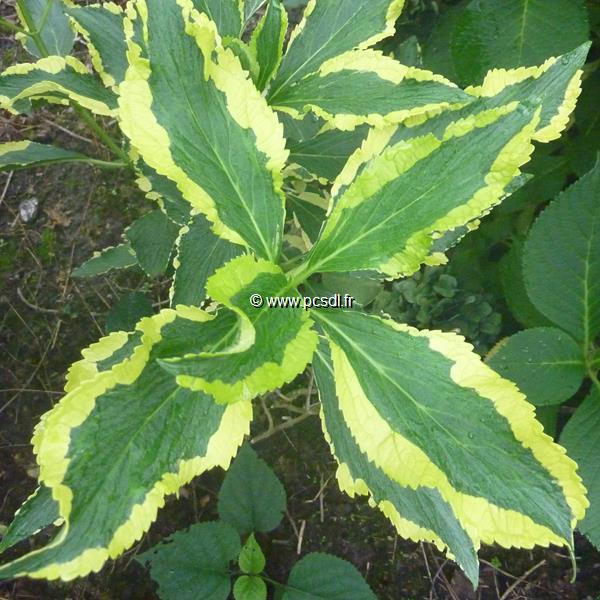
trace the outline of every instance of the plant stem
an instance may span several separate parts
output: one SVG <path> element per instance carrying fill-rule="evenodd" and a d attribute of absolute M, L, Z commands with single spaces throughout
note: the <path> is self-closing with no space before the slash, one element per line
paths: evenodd
<path fill-rule="evenodd" d="M 124 150 L 120 148 L 118 144 L 98 123 L 90 111 L 89 111 L 73 100 L 72 105 L 75 111 L 78 115 L 96 135 L 98 139 L 102 141 L 111 152 L 123 160 L 130 165 L 130 159 Z M 27 34 L 33 39 L 40 53 L 44 58 L 50 55 L 47 47 L 41 35 L 41 28 L 37 29 L 30 12 L 24 1 L 25 0 L 17 0 L 18 7 L 28 30 Z"/>
<path fill-rule="evenodd" d="M 7 29 L 16 33 L 20 33 L 28 35 L 27 31 L 8 20 L 4 18 L 0 17 L 0 27 Z"/>
<path fill-rule="evenodd" d="M 307 262 L 304 262 L 288 273 L 289 283 L 284 292 L 297 287 L 308 279 L 314 272 L 309 266 Z"/>
<path fill-rule="evenodd" d="M 76 102 L 73 102 L 73 107 L 75 111 L 101 141 L 117 156 L 124 160 L 128 164 L 130 164 L 130 159 L 124 150 L 120 148 L 113 138 L 101 127 L 90 112 Z"/>
<path fill-rule="evenodd" d="M 116 161 L 110 162 L 92 158 L 85 161 L 89 164 L 100 168 L 107 169 L 116 169 L 127 168 L 131 165 L 128 163 L 120 161 Z"/>
<path fill-rule="evenodd" d="M 41 55 L 45 57 L 49 57 L 49 51 L 37 27 L 36 27 L 30 12 L 24 0 L 17 0 L 18 7 L 28 30 L 28 34 L 34 41 Z"/>

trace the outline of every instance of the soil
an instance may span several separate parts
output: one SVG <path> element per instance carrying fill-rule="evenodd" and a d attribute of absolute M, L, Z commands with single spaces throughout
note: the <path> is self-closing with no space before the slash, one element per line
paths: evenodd
<path fill-rule="evenodd" d="M 7 525 L 22 502 L 35 489 L 37 472 L 29 441 L 37 419 L 60 399 L 66 370 L 80 355 L 80 350 L 104 335 L 106 311 L 127 291 L 142 290 L 152 294 L 157 309 L 168 300 L 168 280 L 148 281 L 135 271 L 88 280 L 74 280 L 69 273 L 95 251 L 118 242 L 123 228 L 150 206 L 126 172 L 101 172 L 84 165 L 0 174 L 0 444 L 0 525 Z M 475 593 L 460 572 L 433 547 L 400 540 L 387 520 L 363 500 L 353 500 L 339 492 L 335 480 L 335 465 L 322 436 L 318 419 L 314 417 L 254 445 L 260 454 L 272 465 L 289 493 L 288 515 L 276 532 L 259 539 L 267 555 L 269 577 L 284 582 L 294 561 L 309 551 L 327 551 L 353 562 L 382 600 L 460 599 L 503 600 L 597 600 L 600 596 L 600 555 L 582 536 L 576 536 L 577 578 L 573 584 L 570 560 L 565 551 L 557 548 L 516 551 L 486 546 L 482 551 L 481 585 Z M 151 600 L 156 597 L 154 583 L 133 558 L 171 533 L 194 522 L 216 518 L 216 496 L 223 474 L 213 471 L 184 488 L 178 498 L 171 498 L 144 539 L 118 560 L 107 565 L 100 573 L 71 583 L 50 583 L 25 579 L 0 583 L 0 600 Z M 98 144 L 80 139 L 91 137 L 68 110 L 47 109 L 29 118 L 0 113 L 0 141 L 27 139 L 47 141 L 107 158 Z M 55 532 L 44 532 L 5 554 L 5 561 L 46 543 Z M 25 224 L 19 216 L 19 203 L 34 196 L 40 201 L 37 218 Z M 0 66 L 14 63 L 19 52 L 11 40 L 0 36 Z M 298 390 L 311 389 L 308 374 L 283 393 L 297 397 L 298 407 L 306 400 Z M 267 430 L 267 420 L 257 404 L 253 437 Z M 279 405 L 279 395 L 265 397 L 266 406 Z M 278 424 L 286 413 L 273 409 Z"/>

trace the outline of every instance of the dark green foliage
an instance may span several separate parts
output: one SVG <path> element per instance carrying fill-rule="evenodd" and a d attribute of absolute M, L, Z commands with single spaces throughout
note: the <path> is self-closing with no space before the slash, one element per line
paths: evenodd
<path fill-rule="evenodd" d="M 120 331 L 132 331 L 141 318 L 150 316 L 154 313 L 152 303 L 148 296 L 140 292 L 132 292 L 122 296 L 108 314 L 106 320 L 106 328 L 107 332 Z"/>
<path fill-rule="evenodd" d="M 280 523 L 286 504 L 286 495 L 283 486 L 265 462 L 257 456 L 250 446 L 246 445 L 241 449 L 237 458 L 227 473 L 219 497 L 219 514 L 221 519 L 231 525 L 241 534 L 253 532 L 267 532 L 276 528 Z"/>
<path fill-rule="evenodd" d="M 372 313 L 385 313 L 397 320 L 421 328 L 460 332 L 473 344 L 479 353 L 485 353 L 497 340 L 501 332 L 502 317 L 495 307 L 495 300 L 492 294 L 481 292 L 475 292 L 462 288 L 459 280 L 448 272 L 445 267 L 425 267 L 422 271 L 407 279 L 393 283 L 390 290 L 383 291 L 376 299 L 371 308 Z"/>
<path fill-rule="evenodd" d="M 300 560 L 291 571 L 287 589 L 283 596 L 283 600 L 307 600 L 308 598 L 316 600 L 376 600 L 375 596 L 358 571 L 349 563 L 339 558 L 330 555 L 318 553 L 312 553 Z"/>
<path fill-rule="evenodd" d="M 149 564 L 152 577 L 159 585 L 159 593 L 161 600 L 227 600 L 231 590 L 230 564 L 237 559 L 240 549 L 240 542 L 235 530 L 225 523 L 220 522 L 196 523 L 188 531 L 176 533 L 165 539 L 163 543 L 136 557 L 137 561 L 143 565 Z"/>

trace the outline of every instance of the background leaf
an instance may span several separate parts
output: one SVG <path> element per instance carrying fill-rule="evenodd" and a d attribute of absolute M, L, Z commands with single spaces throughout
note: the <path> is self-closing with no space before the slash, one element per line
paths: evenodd
<path fill-rule="evenodd" d="M 585 374 L 585 367 L 581 350 L 572 338 L 557 328 L 537 328 L 520 332 L 502 342 L 490 354 L 488 365 L 504 377 L 513 381 L 526 396 L 530 402 L 538 406 L 557 404 L 564 402 L 576 393 L 583 381 Z"/>
<path fill-rule="evenodd" d="M 218 509 L 220 518 L 231 525 L 241 534 L 253 532 L 267 532 L 276 528 L 280 522 L 287 503 L 285 490 L 275 474 L 265 462 L 259 458 L 249 445 L 245 445 L 240 451 L 226 475 L 219 494 Z"/>
<path fill-rule="evenodd" d="M 590 33 L 584 0 L 553 0 L 550 11 L 547 0 L 474 0 L 465 2 L 445 13 L 425 48 L 425 67 L 431 68 L 463 85 L 480 83 L 487 71 L 493 68 L 511 68 L 541 64 L 546 59 L 569 51 L 588 39 Z"/>
<path fill-rule="evenodd" d="M 39 31 L 43 42 L 49 55 L 58 55 L 63 56 L 69 54 L 73 47 L 75 35 L 70 26 L 69 20 L 65 13 L 63 0 L 24 0 L 24 4 L 30 13 L 34 28 Z M 32 38 L 26 37 L 24 45 L 29 53 L 38 58 L 43 56 Z M 29 29 L 28 25 L 20 14 L 24 28 Z"/>
<path fill-rule="evenodd" d="M 578 463 L 580 473 L 587 488 L 590 505 L 584 519 L 578 526 L 579 530 L 586 535 L 595 546 L 600 550 L 600 478 L 599 474 L 600 464 L 600 391 L 596 383 L 593 390 L 566 425 L 561 436 L 561 442 L 567 449 L 569 456 Z"/>
<path fill-rule="evenodd" d="M 157 209 L 137 219 L 125 232 L 125 236 L 130 243 L 141 267 L 151 277 L 158 276 L 166 271 L 180 227 L 170 220 L 161 210 Z"/>
<path fill-rule="evenodd" d="M 214 274 L 216 270 L 243 252 L 243 248 L 216 236 L 211 230 L 210 224 L 202 214 L 193 216 L 187 227 L 182 230 L 177 245 L 176 269 L 171 290 L 171 303 L 174 307 L 179 304 L 195 306 L 199 305 L 206 300 L 206 283 L 210 276 Z"/>
<path fill-rule="evenodd" d="M 251 534 L 246 541 L 240 553 L 239 562 L 240 569 L 245 573 L 255 575 L 262 573 L 266 564 L 265 557 L 253 533 Z"/>
<path fill-rule="evenodd" d="M 267 588 L 265 582 L 259 577 L 243 576 L 238 578 L 234 586 L 234 596 L 235 600 L 266 600 L 267 596 Z"/>
<path fill-rule="evenodd" d="M 531 299 L 537 309 L 558 326 L 568 332 L 587 349 L 600 330 L 600 201 L 600 163 L 593 170 L 561 194 L 542 214 L 533 226 L 526 244 L 524 258 L 524 271 L 526 288 Z"/>
<path fill-rule="evenodd" d="M 21 541 L 31 536 L 55 522 L 59 517 L 58 504 L 53 498 L 50 489 L 41 485 L 24 503 L 15 515 L 15 517 L 0 542 L 0 553 L 1 553 Z"/>
<path fill-rule="evenodd" d="M 132 292 L 123 295 L 118 301 L 108 314 L 106 320 L 106 328 L 107 332 L 122 331 L 132 331 L 141 318 L 151 316 L 154 312 L 150 298 L 146 295 L 140 292 Z"/>
<path fill-rule="evenodd" d="M 292 569 L 288 582 L 288 587 L 283 596 L 283 600 L 377 600 L 375 596 L 362 576 L 354 566 L 348 562 L 332 555 L 321 553 L 311 553 L 300 560 Z"/>
<path fill-rule="evenodd" d="M 149 563 L 152 578 L 159 584 L 159 593 L 161 600 L 227 600 L 231 590 L 230 563 L 236 559 L 240 549 L 240 542 L 237 533 L 227 524 L 219 522 L 194 524 L 188 531 L 176 533 L 148 551 L 136 557 L 136 561 L 142 564 Z"/>
<path fill-rule="evenodd" d="M 109 247 L 99 252 L 95 253 L 93 257 L 89 259 L 79 267 L 75 269 L 72 274 L 74 277 L 87 278 L 107 273 L 112 270 L 128 268 L 137 265 L 138 261 L 135 254 L 129 244 L 121 244 L 114 247 Z"/>

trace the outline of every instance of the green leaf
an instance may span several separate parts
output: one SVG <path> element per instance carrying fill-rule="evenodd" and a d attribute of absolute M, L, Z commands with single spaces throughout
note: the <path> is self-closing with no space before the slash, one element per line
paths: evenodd
<path fill-rule="evenodd" d="M 181 305 L 199 306 L 207 299 L 206 285 L 210 276 L 232 259 L 241 254 L 242 248 L 214 235 L 210 229 L 210 225 L 204 216 L 200 214 L 193 217 L 189 224 L 181 230 L 177 242 L 177 253 L 174 263 L 176 268 L 171 291 L 171 306 Z"/>
<path fill-rule="evenodd" d="M 377 127 L 400 123 L 409 118 L 456 105 L 465 105 L 472 101 L 472 97 L 447 80 L 430 72 L 403 65 L 378 51 L 363 50 L 346 53 L 323 64 L 318 72 L 309 75 L 294 85 L 280 92 L 270 100 L 274 108 L 288 113 L 297 118 L 302 118 L 305 113 L 312 111 L 338 129 L 351 130 L 364 123 Z"/>
<path fill-rule="evenodd" d="M 266 2 L 268 0 L 243 0 L 244 8 L 244 18 L 246 24 Z"/>
<path fill-rule="evenodd" d="M 260 547 L 255 538 L 254 534 L 251 534 L 244 545 L 240 553 L 239 560 L 240 569 L 246 574 L 257 575 L 264 571 L 266 563 L 266 559 Z"/>
<path fill-rule="evenodd" d="M 327 214 L 328 201 L 322 196 L 318 187 L 304 182 L 295 181 L 293 184 L 293 189 L 286 190 L 287 202 L 289 211 L 293 214 L 299 225 L 311 244 L 315 242 L 318 238 Z"/>
<path fill-rule="evenodd" d="M 223 46 L 228 49 L 238 58 L 243 69 L 248 72 L 255 86 L 258 79 L 260 71 L 259 63 L 256 58 L 255 50 L 237 37 L 228 37 L 223 39 Z"/>
<path fill-rule="evenodd" d="M 282 600 L 377 600 L 375 595 L 356 568 L 352 564 L 333 555 L 321 553 L 310 553 L 295 564 L 290 574 L 287 586 Z"/>
<path fill-rule="evenodd" d="M 507 188 L 520 173 L 519 167 L 528 161 L 533 148 L 530 141 L 538 120 L 532 109 L 513 105 L 502 109 L 493 109 L 451 124 L 438 136 L 431 134 L 385 147 L 391 132 L 387 130 L 373 133 L 353 157 L 334 185 L 334 208 L 318 241 L 312 249 L 307 265 L 311 272 L 334 271 L 377 270 L 391 277 L 413 274 L 428 257 L 435 237 L 442 233 L 460 228 L 481 217 L 504 198 Z M 355 177 L 356 172 L 364 166 L 363 170 Z"/>
<path fill-rule="evenodd" d="M 24 0 L 24 4 L 29 13 L 33 30 L 39 33 L 48 55 L 55 55 L 64 56 L 69 54 L 73 47 L 75 36 L 70 27 L 69 20 L 65 13 L 65 7 L 62 0 Z M 31 37 L 27 36 L 22 38 L 25 47 L 29 53 L 38 58 L 43 56 L 35 41 Z M 31 31 L 28 23 L 20 9 L 19 3 L 15 5 L 24 30 Z"/>
<path fill-rule="evenodd" d="M 287 503 L 285 490 L 273 471 L 263 460 L 259 458 L 249 445 L 244 445 L 226 475 L 219 494 L 218 510 L 220 518 L 231 525 L 241 534 L 245 534 L 253 532 L 267 532 L 276 528 L 281 521 Z"/>
<path fill-rule="evenodd" d="M 125 230 L 125 237 L 129 242 L 142 269 L 152 278 L 165 272 L 168 266 L 179 231 L 179 226 L 173 222 L 160 210 L 154 210 L 141 217 Z"/>
<path fill-rule="evenodd" d="M 258 89 L 263 90 L 277 71 L 281 62 L 283 54 L 283 47 L 288 25 L 288 15 L 280 0 L 269 0 L 267 10 L 253 34 L 251 42 L 251 46 L 255 51 L 260 68 L 260 74 L 257 83 Z"/>
<path fill-rule="evenodd" d="M 262 579 L 258 577 L 242 576 L 236 580 L 234 587 L 234 596 L 235 600 L 267 600 L 267 589 L 266 584 Z"/>
<path fill-rule="evenodd" d="M 576 124 L 579 134 L 567 149 L 571 168 L 578 176 L 582 176 L 594 167 L 600 148 L 600 114 L 596 107 L 597 99 L 600 95 L 600 70 L 596 70 L 583 81 L 582 93 L 579 99 L 575 113 Z"/>
<path fill-rule="evenodd" d="M 116 269 L 125 269 L 137 265 L 138 261 L 135 254 L 129 244 L 121 244 L 115 247 L 109 247 L 99 252 L 95 252 L 93 256 L 80 266 L 73 270 L 72 275 L 74 277 L 82 278 L 93 277 L 104 274 Z"/>
<path fill-rule="evenodd" d="M 120 297 L 117 303 L 109 312 L 106 319 L 106 331 L 109 333 L 117 331 L 128 331 L 133 330 L 138 322 L 144 317 L 151 316 L 154 312 L 151 299 L 147 295 L 140 292 L 127 293 Z"/>
<path fill-rule="evenodd" d="M 171 180 L 194 209 L 206 215 L 216 234 L 232 242 L 250 246 L 261 256 L 276 261 L 281 246 L 284 218 L 284 202 L 281 173 L 287 157 L 281 125 L 233 54 L 219 45 L 214 25 L 207 17 L 192 11 L 188 3 L 183 8 L 175 2 L 148 0 L 136 18 L 149 33 L 144 49 L 133 38 L 133 23 L 125 23 L 129 32 L 128 47 L 132 59 L 125 80 L 119 87 L 121 127 L 145 162 L 159 174 Z"/>
<path fill-rule="evenodd" d="M 531 161 L 526 169 L 532 178 L 510 196 L 503 204 L 499 211 L 504 214 L 521 212 L 526 208 L 533 205 L 537 206 L 552 199 L 565 188 L 570 171 L 567 157 L 562 155 L 555 155 L 555 144 L 548 144 L 536 148 Z"/>
<path fill-rule="evenodd" d="M 587 350 L 600 330 L 600 204 L 597 200 L 600 190 L 600 163 L 595 168 L 559 196 L 540 216 L 532 228 L 526 244 L 524 256 L 524 271 L 526 287 L 530 298 L 538 310 L 554 323 L 569 333 Z"/>
<path fill-rule="evenodd" d="M 52 56 L 33 63 L 15 65 L 5 70 L 0 76 L 0 108 L 16 114 L 18 110 L 18 101 L 25 99 L 44 99 L 54 103 L 67 103 L 71 100 L 99 115 L 116 116 L 117 108 L 117 100 L 114 94 L 103 86 L 97 79 L 88 72 L 84 64 L 72 56 L 63 57 Z"/>
<path fill-rule="evenodd" d="M 55 540 L 45 547 L 0 568 L 0 578 L 12 578 L 27 575 L 40 578 L 69 580 L 99 570 L 107 560 L 118 556 L 140 539 L 155 518 L 167 495 L 175 493 L 196 476 L 216 466 L 226 468 L 248 431 L 252 413 L 251 402 L 241 400 L 228 406 L 217 404 L 208 394 L 179 387 L 172 376 L 159 366 L 158 359 L 187 352 L 200 352 L 213 346 L 227 328 L 231 328 L 231 319 L 220 319 L 194 308 L 182 308 L 177 311 L 168 309 L 153 317 L 142 319 L 133 333 L 114 333 L 84 351 L 84 359 L 73 365 L 68 375 L 67 394 L 42 420 L 35 430 L 33 443 L 40 470 L 40 481 L 51 489 L 65 523 Z"/>
<path fill-rule="evenodd" d="M 533 405 L 542 406 L 562 403 L 572 397 L 582 384 L 586 371 L 581 350 L 572 338 L 557 328 L 537 328 L 520 332 L 502 342 L 491 352 L 487 362 L 489 366 L 501 375 L 515 383 Z"/>
<path fill-rule="evenodd" d="M 124 79 L 128 64 L 127 62 L 124 23 L 124 13 L 122 8 L 111 2 L 106 2 L 102 5 L 97 4 L 86 6 L 71 6 L 66 9 L 66 13 L 70 16 L 77 31 L 81 33 L 87 44 L 94 68 L 107 86 L 114 86 L 120 84 Z"/>
<path fill-rule="evenodd" d="M 591 45 L 586 43 L 561 57 L 548 59 L 545 63 L 537 67 L 513 69 L 509 70 L 499 69 L 490 71 L 486 76 L 481 86 L 466 88 L 467 92 L 482 100 L 478 102 L 473 102 L 466 107 L 455 111 L 446 111 L 423 122 L 422 119 L 406 123 L 407 127 L 400 128 L 392 135 L 390 143 L 396 143 L 402 139 L 408 139 L 430 133 L 439 134 L 453 121 L 473 115 L 517 101 L 523 103 L 530 101 L 536 104 L 541 102 L 541 113 L 534 140 L 542 142 L 547 142 L 558 139 L 568 124 L 579 94 L 581 85 L 582 69 Z"/>
<path fill-rule="evenodd" d="M 46 487 L 42 485 L 28 498 L 17 512 L 13 520 L 0 542 L 0 553 L 51 525 L 59 518 L 58 507 L 56 501 L 52 498 L 51 491 Z"/>
<path fill-rule="evenodd" d="M 250 255 L 244 255 L 231 261 L 210 278 L 207 285 L 207 294 L 215 301 L 234 311 L 239 317 L 238 326 L 229 329 L 212 351 L 199 354 L 190 352 L 175 358 L 169 358 L 161 363 L 165 369 L 177 376 L 177 381 L 182 386 L 205 391 L 213 396 L 217 402 L 228 403 L 237 401 L 241 398 L 250 399 L 279 387 L 291 381 L 303 371 L 312 357 L 318 338 L 312 328 L 313 322 L 300 304 L 297 308 L 268 308 L 268 298 L 290 295 L 297 296 L 279 267 L 265 261 L 258 261 Z M 262 300 L 261 307 L 254 306 L 251 300 L 256 294 Z"/>
<path fill-rule="evenodd" d="M 556 436 L 558 423 L 558 419 L 560 411 L 560 405 L 549 405 L 551 406 L 536 407 L 536 418 L 543 426 L 544 432 L 554 439 Z"/>
<path fill-rule="evenodd" d="M 525 327 L 535 327 L 552 325 L 534 306 L 528 296 L 525 285 L 522 261 L 524 242 L 520 240 L 514 240 L 511 249 L 501 260 L 499 269 L 502 288 L 507 305 L 515 319 Z"/>
<path fill-rule="evenodd" d="M 20 142 L 12 142 L 0 144 L 0 172 L 4 171 L 43 166 L 71 162 L 85 162 L 93 164 L 95 160 L 85 155 L 50 145 L 27 141 Z"/>
<path fill-rule="evenodd" d="M 276 78 L 271 85 L 269 97 L 270 103 L 274 105 L 278 104 L 279 95 L 287 93 L 292 86 L 306 76 L 319 70 L 325 62 L 357 48 L 364 49 L 393 34 L 395 30 L 394 25 L 403 7 L 404 0 L 370 0 L 366 2 L 362 0 L 311 0 L 305 10 L 303 19 L 293 32 L 289 45 Z"/>
<path fill-rule="evenodd" d="M 163 600 L 227 600 L 231 591 L 231 582 L 230 565 L 237 557 L 240 547 L 239 535 L 225 523 L 217 522 L 196 523 L 184 532 L 178 532 L 167 538 L 161 543 L 134 559 L 143 565 L 149 563 L 151 576 L 159 585 L 159 597 Z"/>
<path fill-rule="evenodd" d="M 566 447 L 569 454 L 578 463 L 584 484 L 587 488 L 590 505 L 585 518 L 578 526 L 579 530 L 600 550 L 600 479 L 598 475 L 598 466 L 600 462 L 600 391 L 597 384 L 592 391 L 568 422 L 561 435 L 561 443 Z"/>
<path fill-rule="evenodd" d="M 361 145 L 367 136 L 369 130 L 366 125 L 357 128 L 352 131 L 329 130 L 318 134 L 303 141 L 289 141 L 288 146 L 290 150 L 289 162 L 299 164 L 317 177 L 332 181 L 337 177 L 350 157 Z"/>
<path fill-rule="evenodd" d="M 496 543 L 508 547 L 529 547 L 551 543 L 570 547 L 573 524 L 583 516 L 586 504 L 585 491 L 577 474 L 575 463 L 565 456 L 564 449 L 553 443 L 536 420 L 534 408 L 511 382 L 503 379 L 483 363 L 461 337 L 451 333 L 419 330 L 357 312 L 321 310 L 312 314 L 325 331 L 331 346 L 338 402 L 347 426 L 362 452 L 388 477 L 404 487 L 435 489 L 449 505 L 476 548 L 482 543 Z"/>
<path fill-rule="evenodd" d="M 415 489 L 401 485 L 373 463 L 357 444 L 345 420 L 338 401 L 333 367 L 328 345 L 322 340 L 313 365 L 321 402 L 323 430 L 338 464 L 337 477 L 340 489 L 352 497 L 366 495 L 392 522 L 401 536 L 417 541 L 433 542 L 440 551 L 448 550 L 476 588 L 479 577 L 479 565 L 474 545 L 450 506 L 435 488 L 419 487 Z"/>
<path fill-rule="evenodd" d="M 440 73 L 452 81 L 459 82 L 452 54 L 451 42 L 458 22 L 462 15 L 464 7 L 470 0 L 462 0 L 456 5 L 448 6 L 437 20 L 433 29 L 424 44 L 423 53 L 423 66 L 428 69 L 436 73 Z"/>
<path fill-rule="evenodd" d="M 358 304 L 364 307 L 371 303 L 383 290 L 383 281 L 369 273 L 360 272 L 358 273 L 327 273 L 322 275 L 322 284 L 325 289 L 331 293 L 350 294 Z"/>
<path fill-rule="evenodd" d="M 318 135 L 323 128 L 325 122 L 312 113 L 308 113 L 302 120 L 295 119 L 288 114 L 283 112 L 277 112 L 278 118 L 284 127 L 284 136 L 289 143 L 290 141 L 299 142 L 305 141 Z"/>
<path fill-rule="evenodd" d="M 171 220 L 182 227 L 188 224 L 191 218 L 191 207 L 188 201 L 185 199 L 175 183 L 166 177 L 161 175 L 142 161 L 138 164 L 140 177 L 135 181 L 141 190 L 146 193 L 146 198 L 152 201 L 156 201 L 160 207 Z"/>
<path fill-rule="evenodd" d="M 230 36 L 240 37 L 242 26 L 242 17 L 241 2 L 238 0 L 193 0 L 194 7 L 201 13 L 205 13 L 216 25 L 220 35 L 223 37 Z"/>
<path fill-rule="evenodd" d="M 463 83 L 478 83 L 488 70 L 494 68 L 513 68 L 538 64 L 549 57 L 568 52 L 588 39 L 589 33 L 585 4 L 583 0 L 556 0 L 550 9 L 545 0 L 474 0 L 464 10 L 458 22 L 451 41 L 452 52 L 459 79 Z"/>

